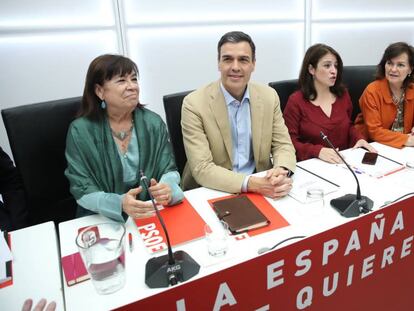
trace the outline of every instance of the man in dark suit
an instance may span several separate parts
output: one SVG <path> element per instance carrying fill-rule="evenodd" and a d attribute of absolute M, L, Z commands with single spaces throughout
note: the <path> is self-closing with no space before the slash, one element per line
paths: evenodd
<path fill-rule="evenodd" d="M 0 207 L 0 229 L 9 231 L 22 228 L 28 225 L 28 213 L 26 205 L 23 187 L 20 175 L 9 156 L 0 147 L 0 192 L 1 196 Z"/>

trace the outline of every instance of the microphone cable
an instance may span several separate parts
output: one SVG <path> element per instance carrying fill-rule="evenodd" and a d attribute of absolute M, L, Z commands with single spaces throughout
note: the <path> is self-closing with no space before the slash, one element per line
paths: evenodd
<path fill-rule="evenodd" d="M 414 195 L 414 192 L 409 192 L 411 193 L 407 193 L 391 201 L 387 201 L 382 205 L 378 208 L 380 209 L 386 206 L 394 203 L 401 200 L 402 199 L 406 197 Z"/>
<path fill-rule="evenodd" d="M 306 238 L 306 236 L 292 236 L 294 237 L 290 237 L 279 242 L 272 247 L 271 248 L 267 247 L 263 247 L 258 250 L 258 254 L 262 254 L 269 251 L 274 249 L 280 245 L 286 242 L 291 240 L 296 239 Z"/>

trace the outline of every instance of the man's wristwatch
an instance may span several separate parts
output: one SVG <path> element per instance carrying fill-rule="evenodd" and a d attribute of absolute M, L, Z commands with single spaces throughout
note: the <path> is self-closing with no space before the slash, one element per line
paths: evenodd
<path fill-rule="evenodd" d="M 288 173 L 287 172 L 287 177 L 290 177 L 295 173 L 289 169 L 285 167 L 281 166 L 281 168 L 285 169 Z"/>

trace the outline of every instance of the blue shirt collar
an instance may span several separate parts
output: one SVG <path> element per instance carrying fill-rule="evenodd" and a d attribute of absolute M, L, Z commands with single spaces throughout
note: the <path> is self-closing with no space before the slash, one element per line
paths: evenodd
<path fill-rule="evenodd" d="M 240 102 L 232 96 L 225 88 L 222 83 L 221 81 L 220 83 L 220 87 L 223 93 L 226 104 L 228 106 L 235 101 L 238 102 Z M 240 103 L 242 104 L 247 100 L 248 104 L 250 101 L 249 88 L 247 85 L 246 90 Z"/>

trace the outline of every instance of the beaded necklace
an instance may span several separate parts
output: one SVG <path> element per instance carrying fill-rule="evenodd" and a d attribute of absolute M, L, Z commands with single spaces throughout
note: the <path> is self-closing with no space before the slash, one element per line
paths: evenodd
<path fill-rule="evenodd" d="M 397 109 L 397 113 L 391 128 L 392 131 L 404 133 L 404 110 L 405 94 L 405 90 L 403 90 L 402 95 L 399 97 L 395 96 L 392 92 L 392 100 L 394 104 L 395 104 Z"/>
<path fill-rule="evenodd" d="M 134 124 L 132 120 L 131 125 L 131 126 L 128 130 L 124 131 L 119 131 L 117 132 L 115 131 L 111 128 L 112 135 L 116 138 L 120 140 L 122 142 L 129 137 L 132 131 Z"/>

